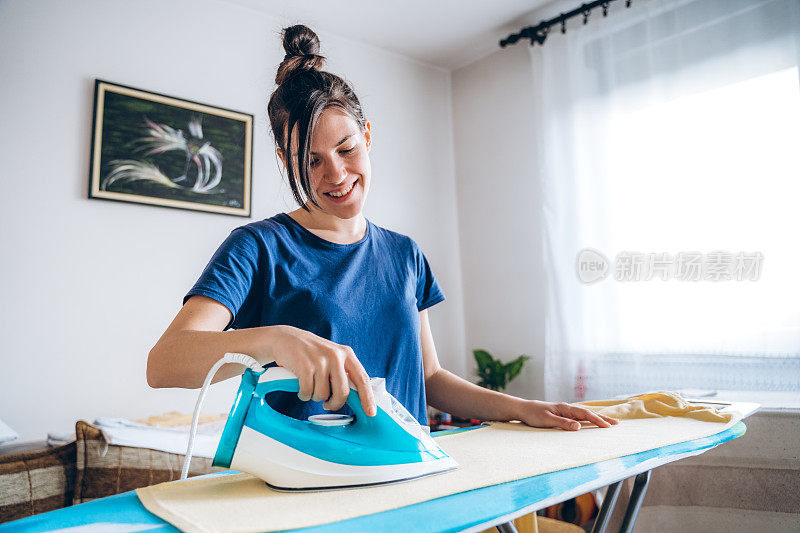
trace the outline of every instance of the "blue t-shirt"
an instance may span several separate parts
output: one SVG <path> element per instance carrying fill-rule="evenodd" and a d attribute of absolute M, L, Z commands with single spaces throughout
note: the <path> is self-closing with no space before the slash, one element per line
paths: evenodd
<path fill-rule="evenodd" d="M 233 318 L 226 328 L 238 329 L 274 325 L 290 325 L 352 348 L 369 376 L 385 378 L 387 391 L 400 401 L 421 424 L 427 424 L 419 312 L 445 299 L 424 255 L 411 238 L 375 225 L 368 220 L 365 236 L 353 244 L 336 244 L 316 236 L 285 213 L 236 228 L 219 247 L 196 283 L 184 298 L 184 304 L 191 295 L 205 295 L 218 301 L 229 309 Z M 277 393 L 269 402 L 279 411 L 300 419 L 306 419 L 309 415 L 325 413 L 321 402 L 302 402 L 295 393 Z M 350 408 L 346 405 L 337 412 L 351 414 Z"/>

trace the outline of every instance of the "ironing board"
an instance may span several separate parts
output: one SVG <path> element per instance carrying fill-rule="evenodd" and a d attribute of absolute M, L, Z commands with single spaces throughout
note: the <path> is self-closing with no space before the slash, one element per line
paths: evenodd
<path fill-rule="evenodd" d="M 478 532 L 496 525 L 501 533 L 514 533 L 513 519 L 601 487 L 609 486 L 602 506 L 595 521 L 593 532 L 603 533 L 616 503 L 621 482 L 628 478 L 636 477 L 621 531 L 630 532 L 644 497 L 651 470 L 659 466 L 701 453 L 743 435 L 747 429 L 741 421 L 726 430 L 714 435 L 601 462 L 553 472 L 452 495 L 392 510 L 320 526 L 291 530 L 295 533 L 340 533 L 360 531 Z M 0 533 L 56 531 L 69 527 L 69 533 L 94 532 L 178 532 L 176 528 L 145 509 L 134 491 L 124 493 L 37 515 L 0 525 Z M 229 475 L 234 472 L 223 472 L 205 476 Z"/>

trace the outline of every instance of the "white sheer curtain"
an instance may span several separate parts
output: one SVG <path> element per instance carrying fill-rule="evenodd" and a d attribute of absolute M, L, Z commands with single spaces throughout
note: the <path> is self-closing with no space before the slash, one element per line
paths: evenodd
<path fill-rule="evenodd" d="M 572 401 L 660 389 L 800 390 L 800 74 L 800 2 L 796 0 L 638 0 L 627 10 L 622 2 L 614 2 L 606 19 L 596 9 L 585 26 L 579 17 L 570 21 L 564 35 L 554 26 L 543 46 L 531 46 L 537 108 L 538 156 L 544 215 L 544 258 L 547 277 L 545 379 L 547 400 Z M 624 253 L 653 254 L 674 265 L 680 252 L 702 254 L 707 264 L 699 281 L 678 280 L 673 270 L 647 281 L 615 280 Z M 713 273 L 713 258 L 732 257 L 741 252 L 762 256 L 748 278 L 716 281 L 704 278 Z M 593 283 L 582 283 L 577 272 L 577 254 L 590 247 L 608 260 L 608 276 Z"/>

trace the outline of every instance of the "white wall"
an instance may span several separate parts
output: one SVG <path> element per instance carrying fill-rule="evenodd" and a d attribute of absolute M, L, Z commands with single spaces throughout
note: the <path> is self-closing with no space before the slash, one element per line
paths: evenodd
<path fill-rule="evenodd" d="M 0 298 L 0 417 L 27 440 L 43 439 L 48 431 L 70 431 L 76 420 L 106 416 L 141 417 L 172 410 L 191 412 L 197 391 L 149 389 L 145 381 L 146 355 L 178 310 L 181 301 L 220 242 L 235 226 L 293 209 L 288 190 L 279 177 L 265 110 L 277 66 L 284 54 L 278 37 L 281 28 L 291 23 L 312 21 L 286 21 L 220 1 L 40 1 L 6 0 L 0 3 L 0 145 L 3 173 L 0 182 L 0 243 L 3 286 Z M 449 299 L 430 311 L 440 358 L 445 366 L 463 374 L 463 323 L 453 161 L 449 72 L 341 37 L 319 32 L 328 69 L 352 81 L 373 127 L 373 184 L 365 214 L 375 223 L 413 236 L 427 255 Z M 253 215 L 252 219 L 86 199 L 94 77 L 142 89 L 252 113 L 255 117 L 254 148 Z M 230 406 L 237 379 L 213 387 L 205 410 L 225 412 Z"/>
<path fill-rule="evenodd" d="M 536 160 L 534 151 L 536 131 L 531 126 L 533 112 L 532 69 L 526 42 L 522 42 L 494 53 L 452 73 L 454 129 L 459 224 L 463 273 L 466 345 L 468 351 L 481 347 L 507 362 L 522 354 L 531 355 L 520 376 L 512 381 L 506 392 L 528 398 L 544 398 L 544 285 L 542 265 L 541 215 L 539 185 L 534 171 Z M 469 368 L 475 368 L 475 361 L 469 361 Z"/>

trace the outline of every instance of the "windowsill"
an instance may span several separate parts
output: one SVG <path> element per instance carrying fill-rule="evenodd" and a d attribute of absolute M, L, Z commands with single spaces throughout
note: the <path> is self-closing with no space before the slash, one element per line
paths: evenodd
<path fill-rule="evenodd" d="M 666 354 L 606 353 L 594 358 L 586 372 L 586 398 L 617 398 L 648 391 L 670 390 L 680 392 L 684 398 L 758 403 L 761 407 L 760 411 L 800 413 L 800 357 L 794 356 L 779 357 L 769 356 L 731 356 L 716 354 Z"/>
<path fill-rule="evenodd" d="M 796 411 L 800 412 L 800 392 L 796 391 L 740 391 L 718 390 L 716 395 L 702 398 L 705 399 L 718 399 L 724 401 L 730 401 L 753 402 L 761 405 L 759 412 L 768 411 L 778 411 L 782 412 L 791 411 Z"/>

